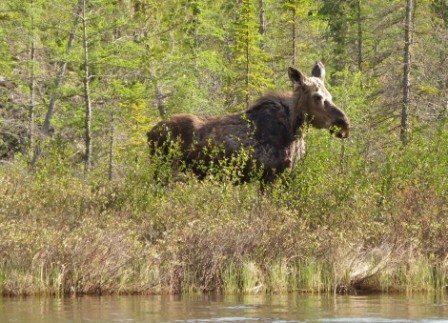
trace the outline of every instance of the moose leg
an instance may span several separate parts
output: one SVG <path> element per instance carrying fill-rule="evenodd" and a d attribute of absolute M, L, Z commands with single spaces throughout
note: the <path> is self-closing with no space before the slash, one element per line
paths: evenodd
<path fill-rule="evenodd" d="M 271 168 L 265 168 L 263 171 L 262 176 L 260 180 L 260 183 L 259 192 L 263 195 L 269 192 L 272 185 L 275 182 L 276 178 L 276 173 L 275 169 Z"/>

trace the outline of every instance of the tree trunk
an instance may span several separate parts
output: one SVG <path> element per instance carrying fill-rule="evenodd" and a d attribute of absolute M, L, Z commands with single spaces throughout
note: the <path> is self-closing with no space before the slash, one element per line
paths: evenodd
<path fill-rule="evenodd" d="M 35 70 L 35 41 L 34 36 L 35 38 L 34 27 L 34 1 L 32 1 L 31 6 L 31 33 L 30 56 L 30 76 L 29 87 L 30 91 L 29 112 L 29 149 L 32 150 L 34 146 L 34 140 L 35 136 L 34 132 L 35 126 Z"/>
<path fill-rule="evenodd" d="M 403 60 L 404 64 L 403 83 L 403 98 L 401 118 L 401 128 L 400 137 L 403 145 L 407 144 L 409 140 L 409 132 L 410 128 L 409 121 L 410 91 L 410 87 L 411 83 L 410 81 L 411 67 L 411 53 L 412 31 L 412 20 L 413 4 L 413 0 L 406 0 L 406 7 L 405 30 L 405 37 L 404 56 Z"/>
<path fill-rule="evenodd" d="M 296 66 L 297 62 L 297 18 L 295 4 L 296 3 L 292 2 L 291 13 L 292 14 L 291 19 L 292 43 L 291 41 L 292 49 L 292 66 Z"/>
<path fill-rule="evenodd" d="M 357 51 L 358 69 L 361 73 L 362 72 L 363 52 L 363 38 L 362 21 L 361 4 L 361 0 L 357 0 Z"/>
<path fill-rule="evenodd" d="M 442 119 L 445 121 L 448 116 L 448 76 L 445 76 L 445 79 L 443 80 L 444 84 L 445 101 L 445 105 L 443 110 L 442 113 Z M 442 53 L 442 61 L 445 61 L 445 56 L 443 55 L 448 55 L 448 46 L 447 42 L 444 42 L 444 53 Z M 442 4 L 442 11 L 441 16 L 445 18 L 447 7 L 447 2 L 444 1 Z M 445 23 L 445 32 L 448 33 L 448 27 Z"/>
<path fill-rule="evenodd" d="M 86 6 L 86 0 L 83 0 L 82 18 L 83 32 L 83 40 L 84 62 L 84 81 L 83 79 L 84 87 L 85 116 L 85 171 L 88 172 L 91 167 L 92 143 L 91 130 L 92 108 L 91 104 L 89 82 L 90 84 L 89 62 L 88 39 L 87 29 Z"/>
<path fill-rule="evenodd" d="M 108 174 L 108 178 L 110 181 L 113 180 L 114 174 L 113 164 L 114 154 L 115 134 L 115 120 L 114 111 L 112 111 L 111 114 L 110 128 L 109 145 L 109 154 L 108 152 L 109 157 Z"/>
<path fill-rule="evenodd" d="M 51 127 L 51 120 L 54 114 L 56 105 L 56 101 L 58 97 L 58 92 L 61 85 L 66 71 L 67 61 L 64 59 L 59 67 L 59 70 L 56 78 L 54 84 L 47 113 L 45 119 L 42 130 L 44 135 L 46 136 L 49 134 Z M 80 14 L 82 10 L 82 0 L 79 1 L 77 8 L 74 17 L 75 17 L 66 47 L 65 54 L 68 55 L 73 47 L 73 43 L 75 39 L 77 30 L 80 20 Z"/>
<path fill-rule="evenodd" d="M 42 128 L 41 133 L 43 137 L 47 137 L 50 133 L 51 127 L 51 121 L 55 111 L 56 105 L 56 101 L 58 97 L 58 92 L 63 80 L 66 71 L 67 61 L 64 59 L 61 63 L 56 77 L 54 83 L 51 94 L 48 108 Z M 65 53 L 67 55 L 71 52 L 80 20 L 80 14 L 82 10 L 82 0 L 79 0 L 76 10 L 74 14 L 74 19 L 72 27 L 67 43 Z M 32 167 L 34 167 L 40 157 L 41 153 L 41 142 L 43 138 L 40 138 L 34 150 L 33 158 L 31 162 Z"/>
<path fill-rule="evenodd" d="M 264 51 L 266 46 L 265 42 L 265 38 L 267 30 L 266 12 L 265 1 L 263 0 L 259 0 L 259 33 L 262 37 L 261 42 L 261 47 Z"/>
<path fill-rule="evenodd" d="M 155 99 L 155 103 L 158 110 L 159 114 L 162 119 L 165 119 L 167 114 L 165 103 L 165 97 L 166 97 L 163 93 L 162 89 L 160 85 L 157 77 L 157 73 L 154 67 L 150 65 L 149 72 L 150 78 L 152 79 L 154 83 Z"/>
<path fill-rule="evenodd" d="M 193 58 L 193 64 L 195 76 L 199 74 L 198 58 L 198 54 L 199 48 L 200 43 L 198 30 L 199 30 L 200 9 L 199 6 L 198 1 L 192 1 L 190 0 L 188 6 L 191 10 L 191 15 L 192 15 L 191 19 L 188 24 L 188 35 L 185 39 L 190 45 Z"/>
<path fill-rule="evenodd" d="M 164 96 L 158 83 L 157 81 L 155 86 L 156 90 L 156 105 L 158 109 L 160 115 L 162 119 L 165 119 L 167 114 L 165 104 L 165 96 Z"/>
<path fill-rule="evenodd" d="M 246 61 L 245 72 L 245 87 L 246 91 L 245 96 L 246 109 L 248 109 L 250 106 L 249 83 L 250 84 L 249 78 L 250 68 L 250 59 L 249 40 L 249 31 L 246 32 L 245 57 Z"/>

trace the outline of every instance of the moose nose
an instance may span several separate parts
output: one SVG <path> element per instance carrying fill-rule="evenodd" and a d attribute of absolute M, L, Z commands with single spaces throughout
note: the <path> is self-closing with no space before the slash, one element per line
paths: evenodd
<path fill-rule="evenodd" d="M 336 121 L 334 124 L 337 128 L 339 128 L 336 134 L 337 137 L 340 138 L 348 138 L 349 136 L 349 128 L 350 128 L 348 120 L 345 118 L 341 118 L 337 120 Z"/>
<path fill-rule="evenodd" d="M 339 131 L 336 135 L 336 137 L 343 139 L 345 139 L 349 137 L 349 130 L 347 129 L 343 129 Z"/>

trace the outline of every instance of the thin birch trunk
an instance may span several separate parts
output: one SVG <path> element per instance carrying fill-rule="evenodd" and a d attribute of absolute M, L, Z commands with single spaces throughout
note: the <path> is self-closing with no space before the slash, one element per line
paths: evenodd
<path fill-rule="evenodd" d="M 263 0 L 259 0 L 259 22 L 260 24 L 259 29 L 259 33 L 264 36 L 266 35 L 267 28 L 266 15 L 265 1 Z"/>
<path fill-rule="evenodd" d="M 42 128 L 41 133 L 41 137 L 46 137 L 50 134 L 51 126 L 51 121 L 56 109 L 56 100 L 58 99 L 59 89 L 62 84 L 66 69 L 67 65 L 67 58 L 64 58 L 60 64 L 57 75 L 55 79 L 51 94 L 48 108 Z M 65 53 L 66 56 L 71 52 L 80 20 L 80 14 L 82 10 L 82 0 L 80 0 L 76 8 L 74 15 L 74 19 L 67 43 Z M 31 163 L 32 167 L 34 167 L 39 159 L 42 152 L 42 148 L 41 147 L 43 138 L 40 138 L 37 143 L 35 147 L 33 157 Z"/>
<path fill-rule="evenodd" d="M 155 103 L 158 110 L 159 114 L 162 119 L 165 119 L 167 114 L 165 103 L 165 97 L 166 97 L 163 93 L 162 88 L 158 80 L 156 71 L 154 67 L 150 65 L 149 72 L 150 77 L 153 81 L 155 94 Z"/>
<path fill-rule="evenodd" d="M 157 107 L 161 118 L 164 119 L 166 118 L 167 113 L 164 99 L 165 97 L 163 94 L 159 84 L 157 81 L 155 86 L 156 94 L 156 105 Z"/>
<path fill-rule="evenodd" d="M 250 66 L 250 60 L 249 41 L 249 32 L 247 29 L 246 36 L 246 42 L 245 47 L 246 45 L 245 52 L 246 59 L 245 74 L 245 86 L 246 90 L 245 97 L 246 108 L 247 110 L 250 106 L 249 83 L 250 84 L 249 78 Z"/>
<path fill-rule="evenodd" d="M 31 6 L 31 33 L 30 56 L 30 76 L 29 87 L 30 91 L 29 112 L 29 147 L 31 151 L 34 146 L 35 135 L 34 131 L 35 127 L 35 78 L 35 44 L 34 21 L 34 1 L 32 1 Z"/>
<path fill-rule="evenodd" d="M 112 111 L 111 114 L 110 128 L 109 145 L 109 154 L 108 152 L 109 157 L 108 174 L 108 178 L 110 181 L 113 180 L 114 176 L 114 172 L 113 165 L 114 155 L 115 135 L 115 120 L 114 111 Z"/>
<path fill-rule="evenodd" d="M 412 20 L 413 4 L 413 0 L 406 0 L 406 7 L 405 30 L 405 41 L 403 63 L 404 61 L 403 86 L 403 97 L 401 117 L 401 128 L 400 137 L 403 145 L 407 144 L 409 140 L 409 134 L 410 128 L 409 121 L 409 117 L 410 95 L 411 97 L 410 88 L 411 84 L 410 80 L 411 72 L 411 53 L 412 31 Z"/>
<path fill-rule="evenodd" d="M 265 1 L 263 0 L 259 0 L 259 33 L 262 37 L 261 42 L 261 46 L 262 50 L 265 50 L 266 45 L 265 40 L 265 38 L 267 30 L 266 11 Z"/>
<path fill-rule="evenodd" d="M 361 4 L 361 0 L 357 0 L 357 51 L 358 69 L 361 73 L 362 72 L 363 54 L 363 38 L 362 21 Z"/>
<path fill-rule="evenodd" d="M 44 135 L 48 137 L 51 127 L 51 121 L 55 111 L 56 105 L 56 101 L 58 98 L 58 92 L 63 80 L 68 62 L 65 57 L 61 64 L 57 76 L 55 80 L 54 85 L 51 96 L 48 110 L 45 119 L 42 130 Z M 67 55 L 71 52 L 80 20 L 80 15 L 82 10 L 81 1 L 83 0 L 80 0 L 77 7 L 74 20 L 65 51 L 65 55 Z"/>
<path fill-rule="evenodd" d="M 82 0 L 82 15 L 83 37 L 84 64 L 84 81 L 83 79 L 84 87 L 85 116 L 85 171 L 88 172 L 91 167 L 92 143 L 91 129 L 92 109 L 90 97 L 90 90 L 89 85 L 90 81 L 89 62 L 88 39 L 87 27 L 86 8 L 86 0 Z"/>
<path fill-rule="evenodd" d="M 292 47 L 292 66 L 296 66 L 297 62 L 297 19 L 296 10 L 294 2 L 292 2 L 293 7 L 291 9 L 292 16 L 291 19 L 292 43 L 291 41 Z"/>
<path fill-rule="evenodd" d="M 445 120 L 448 116 L 448 78 L 446 75 L 443 81 L 443 85 L 445 96 L 445 106 L 442 112 L 442 120 Z M 444 49 L 442 55 L 442 61 L 445 61 L 445 56 L 443 55 L 448 55 L 448 43 L 446 40 L 444 43 Z M 447 8 L 447 2 L 443 2 L 442 5 L 442 12 L 440 16 L 445 17 L 446 12 Z M 445 33 L 448 33 L 448 27 L 446 24 L 445 27 Z"/>

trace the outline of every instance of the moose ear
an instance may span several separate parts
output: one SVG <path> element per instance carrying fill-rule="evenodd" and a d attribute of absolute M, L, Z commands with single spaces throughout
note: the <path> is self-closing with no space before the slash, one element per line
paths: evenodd
<path fill-rule="evenodd" d="M 296 69 L 292 67 L 289 67 L 288 70 L 288 74 L 291 81 L 296 85 L 302 86 L 304 83 L 304 77 L 302 73 Z"/>
<path fill-rule="evenodd" d="M 313 76 L 319 78 L 323 81 L 324 81 L 325 75 L 325 68 L 323 64 L 324 63 L 318 62 L 317 61 L 313 68 L 311 74 Z"/>

